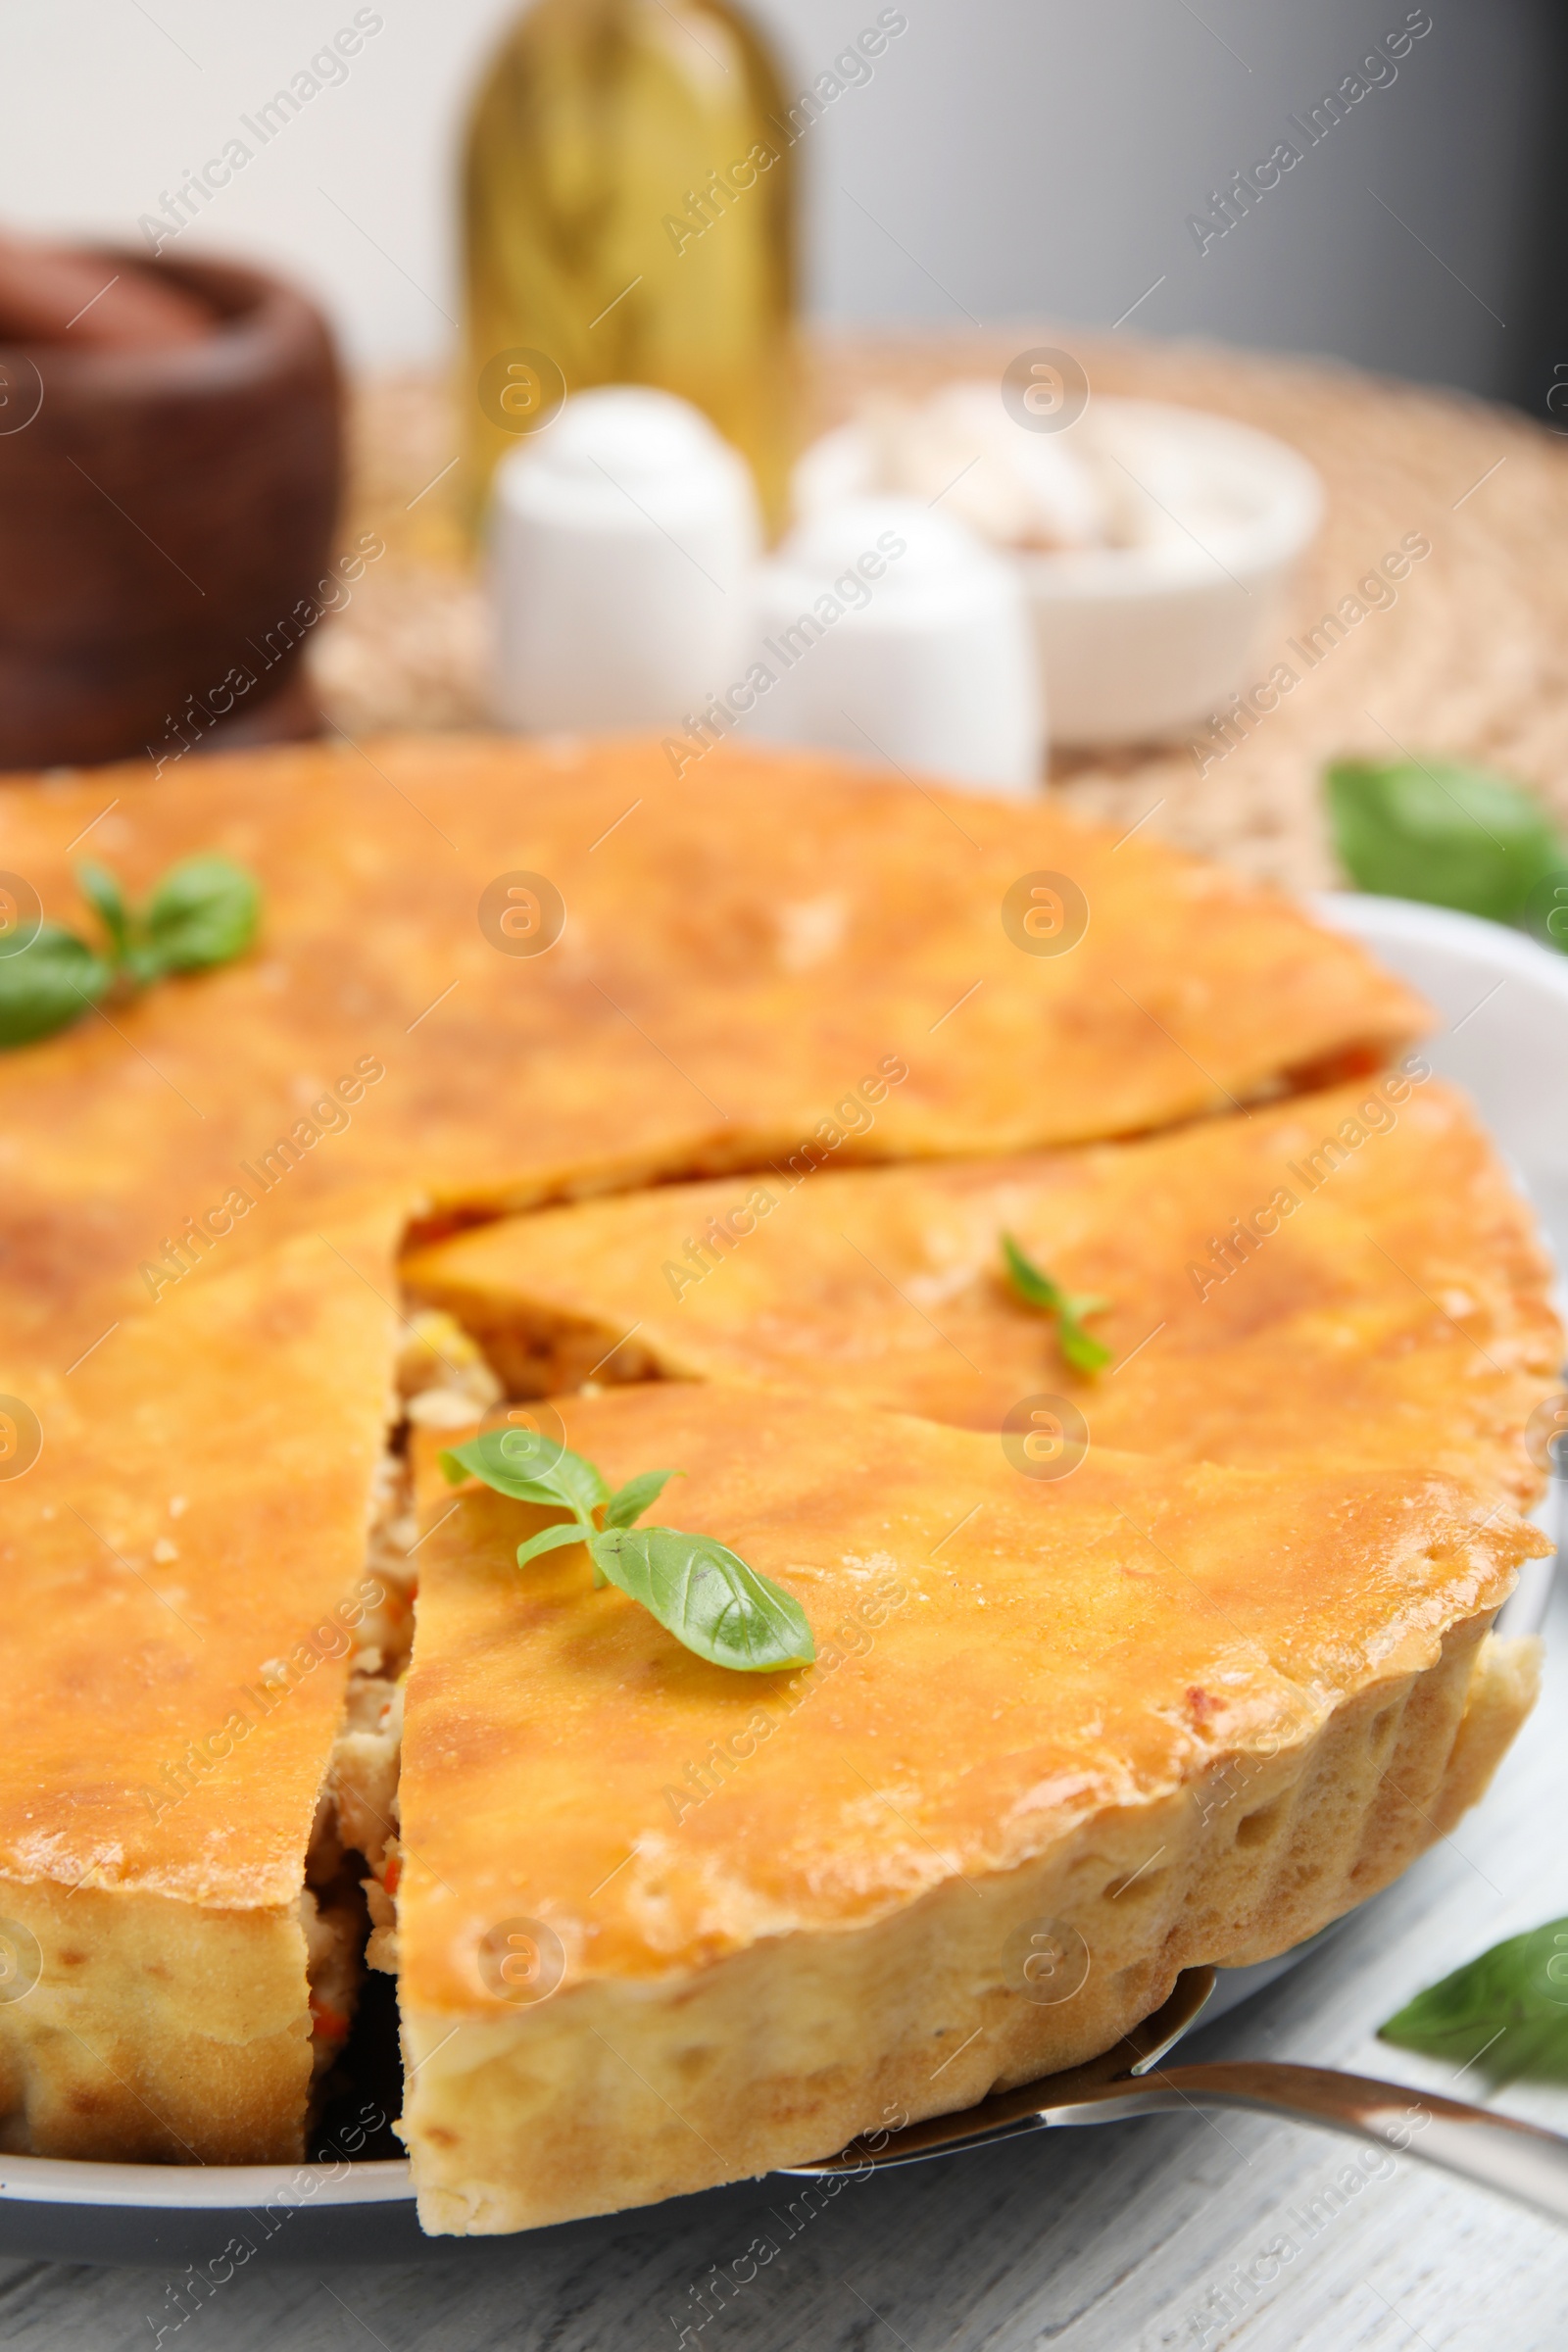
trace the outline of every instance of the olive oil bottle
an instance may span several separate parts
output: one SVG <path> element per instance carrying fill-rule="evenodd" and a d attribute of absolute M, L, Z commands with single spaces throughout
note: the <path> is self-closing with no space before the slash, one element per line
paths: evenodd
<path fill-rule="evenodd" d="M 468 137 L 465 185 L 466 500 L 470 523 L 478 522 L 493 467 L 519 435 L 547 424 L 566 393 L 618 381 L 658 386 L 692 401 L 751 463 L 770 526 L 782 523 L 797 407 L 792 127 L 772 62 L 756 32 L 729 0 L 535 0 L 510 32 L 479 89 Z"/>

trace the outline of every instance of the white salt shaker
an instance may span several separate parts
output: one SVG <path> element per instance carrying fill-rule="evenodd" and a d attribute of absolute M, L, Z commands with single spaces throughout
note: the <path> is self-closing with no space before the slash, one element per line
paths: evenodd
<path fill-rule="evenodd" d="M 852 498 L 804 521 L 758 576 L 762 663 L 774 681 L 758 695 L 746 731 L 775 740 L 842 749 L 973 788 L 1024 795 L 1039 790 L 1045 758 L 1045 714 L 1033 635 L 1019 574 L 967 528 L 914 499 Z"/>
<path fill-rule="evenodd" d="M 752 626 L 749 589 L 761 541 L 758 506 L 749 467 L 698 410 L 674 396 L 649 388 L 616 385 L 569 397 L 552 426 L 519 444 L 497 469 L 489 517 L 489 557 L 494 621 L 493 703 L 498 718 L 521 732 L 630 728 L 674 723 L 743 665 Z"/>

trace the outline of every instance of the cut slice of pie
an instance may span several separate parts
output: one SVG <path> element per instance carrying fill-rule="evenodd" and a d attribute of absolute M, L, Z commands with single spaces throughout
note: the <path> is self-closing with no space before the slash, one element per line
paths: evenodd
<path fill-rule="evenodd" d="M 409 2091 L 404 2125 L 427 2230 L 501 2231 L 636 2204 L 831 2152 L 866 2129 L 948 2109 L 1100 2050 L 1159 2004 L 1183 1965 L 1252 1960 L 1288 1947 L 1385 1883 L 1476 1798 L 1531 1697 L 1534 1646 L 1488 1638 L 1490 1620 L 1540 1536 L 1464 1483 L 1385 1469 L 1254 1472 L 1091 1453 L 1068 1472 L 1058 1449 L 766 1392 L 663 1383 L 561 1402 L 564 1438 L 616 1483 L 652 1467 L 680 1469 L 652 1517 L 716 1537 L 801 1600 L 815 1630 L 816 1664 L 792 1675 L 739 1675 L 703 1662 L 615 1588 L 596 1589 L 579 1545 L 514 1565 L 517 1541 L 555 1515 L 423 1471 L 421 1594 L 406 1709 L 398 1924 Z"/>
<path fill-rule="evenodd" d="M 342 2046 L 357 1983 L 364 1915 L 321 1800 L 353 1666 L 373 1671 L 407 1635 L 409 1607 L 387 1561 L 367 1565 L 373 1520 L 390 1497 L 382 1459 L 398 1333 L 391 1265 L 402 1203 L 295 1241 L 118 1324 L 67 1374 L 8 1354 L 0 1371 L 10 1474 L 0 1546 L 7 1625 L 0 1679 L 0 2147 L 49 2156 L 195 2163 L 299 2159 L 315 2082 Z"/>
<path fill-rule="evenodd" d="M 1096 1445 L 1243 1465 L 1284 1461 L 1310 1449 L 1350 1460 L 1468 1470 L 1528 1500 L 1542 1483 L 1521 1437 L 1530 1411 L 1553 1388 L 1562 1343 L 1531 1216 L 1463 1100 L 1413 1058 L 1400 1070 L 1146 1141 L 1026 1158 L 794 1175 L 786 1169 L 567 1206 L 500 1221 L 416 1254 L 404 1271 L 414 1294 L 450 1311 L 477 1336 L 515 1396 L 642 1377 L 799 1386 L 835 1402 L 895 1408 L 964 1426 L 996 1429 L 1030 1396 L 1058 1392 L 1085 1417 Z M 1005 1231 L 1066 1290 L 1104 1299 L 1087 1326 L 1112 1352 L 1096 1377 L 1072 1370 L 1053 1323 L 1017 1297 L 1002 1262 Z"/>

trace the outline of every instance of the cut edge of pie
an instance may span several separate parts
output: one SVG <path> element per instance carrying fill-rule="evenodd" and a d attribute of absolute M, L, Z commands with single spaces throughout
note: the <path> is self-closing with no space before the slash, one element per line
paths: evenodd
<path fill-rule="evenodd" d="M 681 1184 L 508 1216 L 409 1254 L 401 1269 L 410 1296 L 458 1318 L 518 1399 L 653 1379 L 798 1386 L 837 1402 L 993 1431 L 1033 1392 L 1058 1391 L 1085 1416 L 1097 1444 L 1169 1458 L 1255 1464 L 1316 1451 L 1343 1461 L 1419 1459 L 1424 1466 L 1492 1478 L 1519 1508 L 1534 1503 L 1545 1482 L 1523 1437 L 1530 1413 L 1557 1387 L 1563 1336 L 1550 1302 L 1551 1270 L 1530 1215 L 1463 1094 L 1417 1066 L 1149 1137 L 1003 1159 L 943 1160 Z M 1051 1321 L 1015 1297 L 1002 1264 L 1002 1233 L 1009 1230 L 1066 1290 L 1098 1300 L 1091 1332 L 1112 1351 L 1102 1374 L 1078 1373 L 1063 1357 Z"/>

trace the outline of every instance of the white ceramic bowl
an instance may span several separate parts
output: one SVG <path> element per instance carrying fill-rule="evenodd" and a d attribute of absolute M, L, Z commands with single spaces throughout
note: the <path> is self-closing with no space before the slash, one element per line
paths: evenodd
<path fill-rule="evenodd" d="M 1266 650 L 1278 640 L 1291 574 L 1320 526 L 1324 495 L 1318 474 L 1294 449 L 1258 431 L 1197 410 L 1098 396 L 1059 439 L 1072 452 L 1078 435 L 1122 466 L 1129 495 L 1146 492 L 1165 518 L 1159 543 L 1046 552 L 1004 550 L 1023 575 L 1037 635 L 1053 744 L 1086 749 L 1157 740 L 1186 733 L 1267 674 Z M 826 436 L 805 454 L 794 476 L 797 507 L 808 516 L 840 499 L 878 491 L 875 443 L 864 427 L 850 424 Z M 1203 479 L 1219 492 L 1187 521 L 1181 497 L 1161 496 L 1183 474 Z"/>

